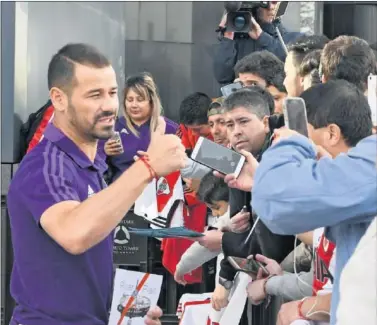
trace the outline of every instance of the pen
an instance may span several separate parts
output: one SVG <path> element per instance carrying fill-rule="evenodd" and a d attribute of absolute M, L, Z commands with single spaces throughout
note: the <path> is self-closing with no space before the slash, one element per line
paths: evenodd
<path fill-rule="evenodd" d="M 260 218 L 258 216 L 254 224 L 253 225 L 253 226 L 250 231 L 244 243 L 245 244 L 248 242 L 252 234 L 253 233 L 256 226 L 259 221 Z"/>

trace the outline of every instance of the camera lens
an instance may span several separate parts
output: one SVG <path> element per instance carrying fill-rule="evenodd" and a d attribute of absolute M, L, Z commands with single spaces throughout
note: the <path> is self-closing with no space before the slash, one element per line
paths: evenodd
<path fill-rule="evenodd" d="M 246 21 L 244 16 L 236 16 L 234 19 L 234 26 L 236 30 L 241 30 L 245 27 Z"/>

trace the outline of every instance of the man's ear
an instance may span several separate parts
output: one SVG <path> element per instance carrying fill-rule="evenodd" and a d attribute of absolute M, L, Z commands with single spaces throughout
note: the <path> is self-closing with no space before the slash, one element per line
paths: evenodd
<path fill-rule="evenodd" d="M 62 112 L 66 110 L 68 106 L 68 97 L 66 93 L 62 90 L 61 89 L 56 87 L 52 87 L 49 92 L 51 101 L 54 107 L 57 111 Z"/>
<path fill-rule="evenodd" d="M 327 128 L 328 129 L 329 137 L 328 141 L 331 146 L 336 146 L 343 138 L 341 130 L 338 125 L 334 124 L 330 124 Z"/>
<path fill-rule="evenodd" d="M 264 130 L 267 135 L 270 131 L 269 122 L 269 117 L 271 116 L 267 115 L 263 117 L 262 121 L 264 125 Z"/>

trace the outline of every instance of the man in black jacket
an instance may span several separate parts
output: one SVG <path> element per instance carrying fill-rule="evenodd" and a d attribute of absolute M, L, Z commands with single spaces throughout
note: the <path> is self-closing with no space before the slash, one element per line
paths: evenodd
<path fill-rule="evenodd" d="M 277 6 L 277 2 L 270 2 L 268 8 L 260 8 L 257 10 L 256 19 L 252 18 L 253 29 L 248 33 L 241 33 L 225 32 L 215 52 L 214 61 L 214 76 L 221 86 L 232 83 L 235 78 L 234 71 L 234 66 L 240 59 L 253 52 L 263 50 L 267 50 L 271 52 L 284 62 L 286 57 L 286 54 L 276 31 L 276 26 L 279 30 L 286 45 L 302 34 L 297 32 L 287 32 L 279 20 L 273 21 L 273 14 Z M 219 27 L 225 28 L 227 16 L 224 15 Z"/>
<path fill-rule="evenodd" d="M 241 89 L 232 94 L 224 101 L 223 105 L 226 115 L 226 121 L 229 139 L 234 150 L 239 151 L 243 150 L 251 152 L 259 161 L 263 153 L 270 145 L 271 130 L 269 124 L 270 109 L 266 97 L 256 90 L 250 89 Z M 293 248 L 294 242 L 294 236 L 283 236 L 272 234 L 263 223 L 259 221 L 250 240 L 246 244 L 245 241 L 249 232 L 239 234 L 230 232 L 222 234 L 222 247 L 225 257 L 230 256 L 247 257 L 248 255 L 260 253 L 274 259 L 280 263 Z M 236 272 L 226 259 L 221 262 L 220 281 L 216 288 L 213 299 L 215 308 L 220 309 L 226 305 Z M 234 217 L 245 205 L 252 216 L 250 224 L 252 226 L 257 218 L 251 210 L 250 206 L 251 196 L 250 192 L 246 192 L 235 189 L 230 189 L 230 216 Z M 210 242 L 211 230 L 198 242 L 210 249 L 212 249 L 206 244 Z"/>

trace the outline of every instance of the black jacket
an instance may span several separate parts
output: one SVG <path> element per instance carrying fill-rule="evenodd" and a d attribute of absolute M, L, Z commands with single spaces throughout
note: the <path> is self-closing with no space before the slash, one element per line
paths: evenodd
<path fill-rule="evenodd" d="M 236 273 L 237 273 L 227 260 L 226 256 L 246 257 L 250 255 L 262 254 L 281 263 L 288 254 L 293 250 L 295 237 L 293 236 L 285 236 L 273 234 L 264 224 L 260 219 L 254 231 L 254 232 L 246 245 L 244 243 L 249 233 L 249 231 L 240 234 L 229 232 L 224 233 L 222 240 L 222 247 L 225 258 L 221 263 L 220 277 L 229 280 L 233 280 Z M 247 207 L 249 212 L 251 212 L 251 225 L 252 227 L 257 218 L 250 205 L 251 199 L 251 192 L 245 192 L 235 189 L 230 189 L 230 196 L 229 200 L 230 206 L 230 215 L 231 219 L 235 215 L 245 206 Z M 262 154 L 270 146 L 270 141 L 267 140 L 257 160 L 260 161 Z M 267 135 L 268 139 L 271 135 Z"/>
<path fill-rule="evenodd" d="M 275 29 L 275 25 L 278 27 L 284 41 L 287 44 L 295 40 L 302 33 L 294 32 L 288 32 L 279 21 L 272 24 L 264 23 L 259 23 L 263 31 L 258 40 L 251 39 L 247 34 L 240 34 L 236 35 L 234 41 L 224 37 L 218 45 L 215 51 L 213 64 L 214 72 L 214 76 L 221 86 L 229 84 L 233 82 L 235 78 L 234 69 L 235 64 L 241 59 L 252 52 L 264 50 L 268 50 L 274 54 L 284 62 L 286 57 L 286 55 Z"/>

